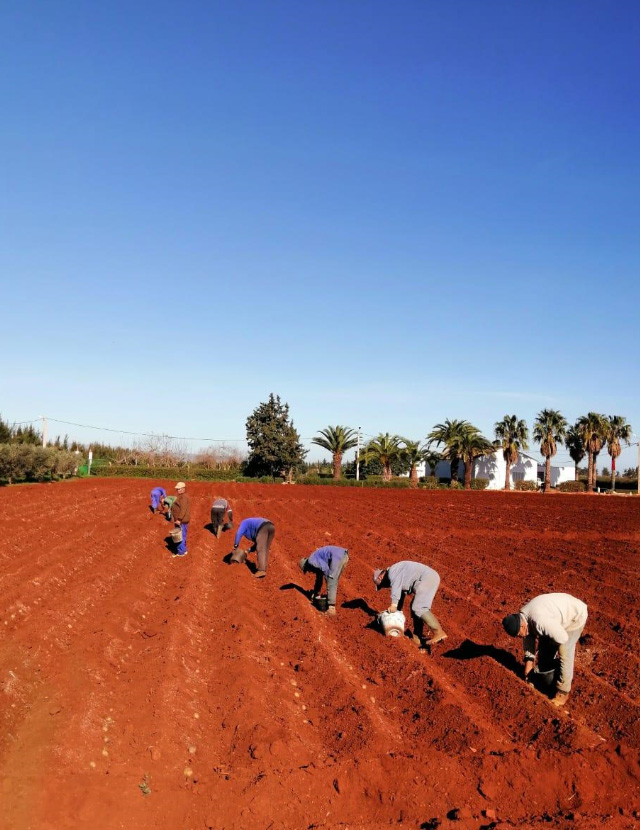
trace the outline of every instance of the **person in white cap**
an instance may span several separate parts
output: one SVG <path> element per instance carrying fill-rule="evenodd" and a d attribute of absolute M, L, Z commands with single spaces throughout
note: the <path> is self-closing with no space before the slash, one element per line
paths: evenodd
<path fill-rule="evenodd" d="M 431 607 L 440 582 L 440 576 L 435 570 L 421 563 L 410 561 L 401 561 L 387 568 L 374 570 L 373 579 L 377 591 L 388 586 L 391 590 L 391 604 L 387 610 L 392 614 L 402 607 L 405 595 L 414 594 L 411 610 L 414 621 L 414 630 L 413 641 L 418 645 L 434 645 L 446 639 L 447 635 L 438 620 L 432 612 Z M 429 639 L 424 638 L 424 627 L 425 623 L 432 633 Z"/>
<path fill-rule="evenodd" d="M 528 679 L 535 665 L 537 645 L 538 674 L 556 684 L 556 690 L 551 702 L 559 707 L 566 703 L 572 686 L 576 646 L 584 628 L 588 617 L 587 605 L 582 601 L 566 593 L 551 593 L 537 596 L 522 607 L 518 613 L 507 615 L 502 622 L 504 629 L 511 637 L 523 637 L 524 657 L 524 676 Z"/>
<path fill-rule="evenodd" d="M 174 556 L 184 556 L 188 554 L 187 545 L 187 538 L 190 519 L 190 501 L 189 497 L 186 493 L 186 486 L 184 482 L 178 482 L 175 487 L 177 496 L 172 508 L 172 516 L 175 526 L 182 528 L 182 540 L 177 546 Z"/>

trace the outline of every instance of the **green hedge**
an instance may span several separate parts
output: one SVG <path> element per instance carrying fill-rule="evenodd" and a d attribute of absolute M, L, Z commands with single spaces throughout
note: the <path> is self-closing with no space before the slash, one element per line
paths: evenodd
<path fill-rule="evenodd" d="M 424 481 L 420 484 L 420 488 L 433 490 L 435 489 L 439 489 L 440 487 L 437 477 L 433 476 L 429 476 L 424 478 Z"/>
<path fill-rule="evenodd" d="M 236 481 L 240 480 L 253 481 L 260 481 L 263 479 L 249 479 L 243 476 L 236 470 L 213 470 L 189 465 L 182 467 L 167 468 L 163 467 L 149 467 L 137 465 L 121 465 L 105 466 L 101 465 L 92 467 L 90 475 L 100 477 L 131 477 L 135 478 L 189 480 L 222 481 Z M 271 477 L 263 477 L 266 482 L 272 483 Z"/>
<path fill-rule="evenodd" d="M 561 483 L 557 485 L 556 489 L 560 492 L 567 492 L 571 493 L 584 492 L 586 491 L 586 483 L 582 481 L 574 481 L 566 481 Z"/>
<path fill-rule="evenodd" d="M 518 491 L 537 491 L 538 487 L 537 482 L 526 480 L 520 480 L 515 482 L 514 489 Z"/>
<path fill-rule="evenodd" d="M 295 481 L 297 484 L 310 485 L 350 487 L 360 487 L 390 489 L 406 489 L 411 488 L 411 481 L 407 478 L 394 478 L 388 482 L 383 481 L 381 477 L 373 476 L 360 480 L 342 478 L 335 481 L 333 479 L 314 476 L 306 476 Z"/>
<path fill-rule="evenodd" d="M 489 480 L 485 478 L 476 478 L 471 480 L 471 490 L 482 490 L 486 489 L 489 483 Z"/>

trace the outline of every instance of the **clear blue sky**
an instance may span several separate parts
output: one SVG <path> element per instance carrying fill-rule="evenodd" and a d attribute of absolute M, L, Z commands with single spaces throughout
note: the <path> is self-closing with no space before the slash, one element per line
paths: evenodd
<path fill-rule="evenodd" d="M 0 14 L 0 90 L 3 112 L 0 139 L 0 268 L 4 300 L 0 413 L 12 421 L 41 415 L 122 429 L 242 439 L 246 417 L 272 390 L 286 400 L 303 437 L 336 422 L 420 438 L 445 417 L 469 419 L 492 436 L 493 423 L 509 412 L 531 421 L 542 407 L 559 408 L 570 421 L 589 410 L 624 415 L 640 433 L 639 369 L 640 245 L 640 4 L 635 0 L 516 2 L 512 0 L 379 0 L 259 0 L 105 3 L 25 1 L 5 4 Z M 635 451 L 626 451 L 622 465 L 635 465 Z"/>

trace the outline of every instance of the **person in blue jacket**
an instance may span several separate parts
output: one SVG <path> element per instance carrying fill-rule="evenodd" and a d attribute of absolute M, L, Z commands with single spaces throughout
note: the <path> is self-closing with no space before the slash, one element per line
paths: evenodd
<path fill-rule="evenodd" d="M 315 574 L 315 583 L 311 595 L 312 602 L 322 589 L 323 579 L 326 579 L 328 608 L 326 613 L 330 615 L 336 615 L 337 588 L 340 577 L 349 560 L 348 550 L 337 546 L 330 545 L 319 548 L 307 558 L 302 558 L 298 564 L 303 574 L 310 572 Z"/>
<path fill-rule="evenodd" d="M 256 579 L 266 577 L 270 547 L 275 534 L 275 526 L 270 520 L 258 517 L 244 519 L 239 526 L 235 537 L 233 550 L 230 562 L 242 562 L 243 558 L 236 555 L 242 536 L 253 543 L 247 553 L 257 552 L 257 569 L 255 575 Z"/>
<path fill-rule="evenodd" d="M 153 488 L 151 492 L 151 499 L 150 508 L 152 513 L 155 514 L 157 510 L 161 507 L 166 496 L 166 492 L 164 488 L 158 486 Z"/>

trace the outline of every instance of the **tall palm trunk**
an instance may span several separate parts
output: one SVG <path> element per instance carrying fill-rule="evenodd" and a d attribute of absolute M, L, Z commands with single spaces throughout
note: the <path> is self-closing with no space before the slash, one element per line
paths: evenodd
<path fill-rule="evenodd" d="M 391 466 L 387 461 L 383 466 L 383 480 L 386 482 L 390 481 L 392 477 L 392 471 Z"/>
<path fill-rule="evenodd" d="M 333 480 L 339 480 L 341 476 L 342 453 L 338 452 L 334 452 L 333 457 Z"/>
<path fill-rule="evenodd" d="M 579 469 L 578 464 L 580 463 L 576 461 L 574 462 L 575 468 L 575 481 L 578 481 L 579 479 Z"/>
<path fill-rule="evenodd" d="M 510 476 L 511 462 L 507 461 L 506 462 L 505 485 L 504 489 L 509 492 L 511 488 L 510 483 Z"/>
<path fill-rule="evenodd" d="M 464 482 L 464 489 L 471 489 L 471 484 L 473 468 L 473 459 L 465 461 Z"/>
<path fill-rule="evenodd" d="M 616 457 L 612 455 L 611 478 L 611 487 L 612 491 L 615 491 L 615 479 L 616 465 Z"/>
<path fill-rule="evenodd" d="M 545 473 L 544 492 L 547 493 L 551 490 L 551 455 L 547 455 L 545 465 Z"/>
<path fill-rule="evenodd" d="M 593 468 L 593 453 L 590 447 L 587 449 L 588 455 L 588 468 L 587 485 L 587 489 L 589 492 L 593 492 L 592 474 Z"/>
<path fill-rule="evenodd" d="M 452 482 L 458 482 L 459 478 L 459 469 L 458 471 L 459 464 L 459 460 L 457 456 L 453 455 L 450 458 L 450 463 L 451 473 L 450 477 Z"/>
<path fill-rule="evenodd" d="M 412 464 L 410 472 L 410 477 L 411 487 L 417 488 L 419 483 L 417 464 Z"/>
<path fill-rule="evenodd" d="M 599 454 L 599 451 L 594 451 L 593 456 L 593 468 L 592 473 L 593 483 L 592 488 L 594 491 L 597 487 L 597 458 Z"/>

